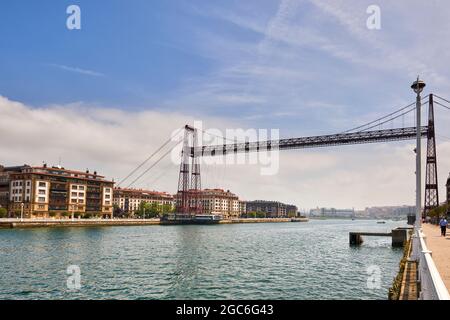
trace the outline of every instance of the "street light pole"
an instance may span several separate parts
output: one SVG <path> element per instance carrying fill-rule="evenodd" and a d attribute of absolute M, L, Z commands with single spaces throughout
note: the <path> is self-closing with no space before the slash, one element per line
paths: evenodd
<path fill-rule="evenodd" d="M 425 82 L 421 80 L 417 76 L 417 80 L 411 85 L 411 87 L 417 95 L 416 96 L 416 220 L 415 224 L 417 231 L 421 226 L 421 165 L 421 97 L 420 93 L 422 92 L 424 87 L 426 86 Z"/>
<path fill-rule="evenodd" d="M 21 217 L 20 221 L 23 222 L 23 218 L 24 208 L 24 204 L 22 201 L 21 206 Z"/>

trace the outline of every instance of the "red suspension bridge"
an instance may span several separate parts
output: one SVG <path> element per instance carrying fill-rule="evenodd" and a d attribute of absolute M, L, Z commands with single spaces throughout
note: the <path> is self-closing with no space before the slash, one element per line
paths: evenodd
<path fill-rule="evenodd" d="M 382 117 L 346 131 L 337 134 L 257 141 L 232 142 L 213 145 L 199 145 L 199 129 L 188 125 L 178 131 L 184 132 L 178 183 L 178 196 L 175 216 L 184 219 L 192 218 L 202 213 L 201 192 L 201 186 L 200 157 L 222 156 L 230 154 L 297 149 L 314 148 L 336 146 L 398 141 L 415 139 L 420 132 L 420 138 L 427 138 L 425 181 L 425 192 L 423 216 L 427 216 L 428 212 L 439 205 L 435 125 L 434 106 L 437 105 L 450 110 L 450 101 L 437 95 L 430 94 L 421 99 L 421 105 L 428 105 L 428 120 L 426 125 L 422 126 L 417 131 L 417 126 L 404 126 L 404 119 L 401 127 L 393 127 L 394 120 L 401 119 L 408 115 L 414 115 L 417 110 L 417 103 L 412 103 Z M 169 139 L 119 183 L 119 186 L 142 168 L 145 164 L 173 141 Z M 127 186 L 130 187 L 151 170 L 179 144 L 178 142 L 154 162 L 148 169 L 144 171 Z M 389 125 L 391 128 L 383 128 Z"/>

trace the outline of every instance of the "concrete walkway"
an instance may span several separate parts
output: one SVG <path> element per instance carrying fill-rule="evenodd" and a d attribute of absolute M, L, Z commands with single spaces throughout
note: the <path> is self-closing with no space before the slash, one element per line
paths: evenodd
<path fill-rule="evenodd" d="M 448 290 L 450 291 L 450 229 L 447 230 L 447 236 L 445 237 L 441 236 L 440 227 L 435 225 L 427 224 L 423 224 L 422 227 L 423 232 L 426 236 L 426 242 L 428 249 L 432 251 L 432 257 L 441 276 Z"/>

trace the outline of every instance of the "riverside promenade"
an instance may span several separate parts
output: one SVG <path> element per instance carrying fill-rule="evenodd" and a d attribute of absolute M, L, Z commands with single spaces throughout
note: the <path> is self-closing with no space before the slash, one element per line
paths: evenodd
<path fill-rule="evenodd" d="M 57 227 L 101 227 L 124 226 L 134 226 L 157 225 L 161 225 L 160 218 L 154 219 L 72 219 L 23 219 L 23 222 L 19 219 L 0 219 L 0 228 L 34 228 Z M 308 222 L 308 218 L 237 218 L 239 219 L 221 220 L 220 224 L 251 223 L 272 223 L 295 222 Z"/>
<path fill-rule="evenodd" d="M 432 252 L 432 258 L 445 285 L 450 292 L 450 230 L 447 231 L 447 236 L 445 237 L 441 236 L 440 227 L 435 225 L 429 224 L 422 224 L 422 228 L 423 232 L 426 236 L 426 241 L 428 249 Z"/>
<path fill-rule="evenodd" d="M 19 219 L 0 219 L 0 228 L 34 228 L 57 227 L 95 227 L 118 226 L 160 225 L 160 219 L 89 219 L 23 219 L 23 222 Z"/>

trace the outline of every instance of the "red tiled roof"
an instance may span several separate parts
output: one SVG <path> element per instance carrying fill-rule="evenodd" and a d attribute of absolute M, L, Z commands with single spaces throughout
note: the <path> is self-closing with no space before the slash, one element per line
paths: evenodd
<path fill-rule="evenodd" d="M 13 175 L 30 174 L 35 174 L 49 176 L 53 176 L 85 180 L 96 181 L 110 183 L 114 183 L 114 181 L 110 181 L 106 180 L 104 176 L 92 173 L 88 173 L 80 171 L 70 170 L 60 168 L 44 167 L 26 167 L 23 169 L 31 169 L 31 172 L 21 171 L 23 172 L 12 173 Z M 78 176 L 66 175 L 58 174 L 57 172 L 72 174 Z M 37 171 L 41 170 L 42 172 Z"/>
<path fill-rule="evenodd" d="M 166 192 L 162 192 L 151 190 L 140 189 L 128 188 L 123 188 L 117 187 L 119 188 L 114 188 L 115 193 L 116 192 L 120 192 L 120 191 L 124 192 L 139 193 L 145 193 L 155 195 L 165 196 L 169 196 L 172 197 L 172 195 Z"/>
<path fill-rule="evenodd" d="M 104 178 L 106 177 L 96 174 L 95 174 L 92 172 L 86 173 L 88 172 L 82 171 L 72 170 L 68 170 L 63 168 L 45 167 L 30 167 L 33 169 L 48 170 L 64 172 L 76 174 L 85 175 L 90 175 L 95 176 L 99 178 Z"/>

